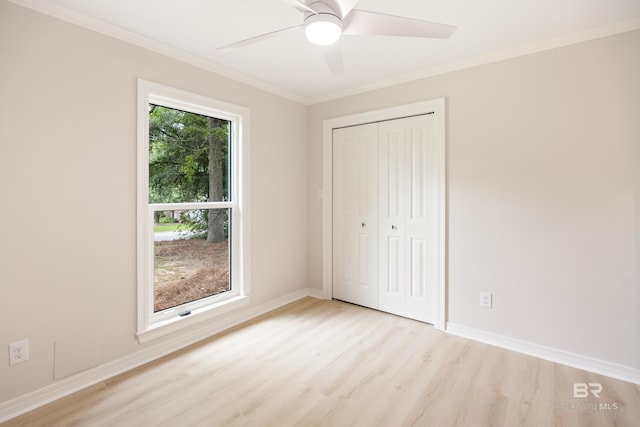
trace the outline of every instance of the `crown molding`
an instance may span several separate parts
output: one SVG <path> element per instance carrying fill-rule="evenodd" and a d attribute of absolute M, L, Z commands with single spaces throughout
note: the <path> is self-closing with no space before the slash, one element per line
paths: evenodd
<path fill-rule="evenodd" d="M 634 18 L 609 25 L 580 31 L 540 41 L 501 50 L 469 59 L 439 65 L 427 68 L 418 72 L 313 97 L 304 97 L 234 70 L 224 67 L 219 64 L 122 28 L 44 0 L 7 0 L 13 3 L 82 27 L 146 49 L 203 69 L 295 102 L 308 106 L 427 78 L 491 63 L 592 40 L 640 29 L 640 17 Z"/>
<path fill-rule="evenodd" d="M 30 9 L 102 34 L 124 42 L 129 43 L 193 66 L 215 73 L 219 75 L 304 105 L 308 105 L 308 99 L 244 74 L 222 66 L 214 62 L 139 34 L 105 22 L 93 17 L 44 0 L 7 0 L 12 3 Z"/>
<path fill-rule="evenodd" d="M 419 72 L 356 87 L 342 91 L 338 91 L 308 99 L 309 106 L 329 101 L 402 84 L 452 72 L 458 71 L 535 53 L 584 42 L 640 29 L 640 17 L 609 25 L 564 35 L 557 37 L 501 50 L 469 59 L 448 63 L 427 68 Z"/>

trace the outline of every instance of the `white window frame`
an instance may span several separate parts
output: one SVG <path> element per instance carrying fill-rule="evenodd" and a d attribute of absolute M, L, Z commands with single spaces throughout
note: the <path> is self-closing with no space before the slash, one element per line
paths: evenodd
<path fill-rule="evenodd" d="M 248 109 L 178 89 L 139 79 L 138 84 L 138 148 L 137 244 L 138 250 L 137 299 L 137 336 L 140 343 L 180 330 L 249 304 L 250 291 L 249 256 L 249 218 L 248 214 L 249 182 L 250 113 Z M 149 103 L 230 121 L 229 151 L 230 155 L 230 196 L 228 201 L 214 202 L 154 204 L 149 204 Z M 154 314 L 154 266 L 153 213 L 159 210 L 184 210 L 189 209 L 230 209 L 230 269 L 231 291 L 180 305 Z M 191 312 L 186 316 L 179 315 L 185 312 Z"/>

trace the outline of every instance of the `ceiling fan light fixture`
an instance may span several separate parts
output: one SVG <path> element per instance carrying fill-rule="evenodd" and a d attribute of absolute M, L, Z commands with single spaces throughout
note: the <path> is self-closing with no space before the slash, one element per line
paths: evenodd
<path fill-rule="evenodd" d="M 340 37 L 342 33 L 342 21 L 335 15 L 328 13 L 319 13 L 317 14 L 308 16 L 304 23 L 305 34 L 310 42 L 319 45 L 329 45 L 335 43 Z"/>

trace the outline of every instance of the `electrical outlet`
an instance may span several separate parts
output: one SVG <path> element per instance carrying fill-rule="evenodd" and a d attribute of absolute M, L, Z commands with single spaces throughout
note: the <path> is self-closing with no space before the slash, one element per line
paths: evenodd
<path fill-rule="evenodd" d="M 20 341 L 9 344 L 9 361 L 10 365 L 14 365 L 29 360 L 29 352 L 28 341 L 29 340 L 25 339 Z"/>
<path fill-rule="evenodd" d="M 486 308 L 492 308 L 492 292 L 482 291 L 480 293 L 480 306 Z"/>

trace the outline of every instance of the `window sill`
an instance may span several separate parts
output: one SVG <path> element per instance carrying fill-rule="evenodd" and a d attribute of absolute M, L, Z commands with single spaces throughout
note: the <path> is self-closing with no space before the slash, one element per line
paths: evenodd
<path fill-rule="evenodd" d="M 207 320 L 232 311 L 249 304 L 250 300 L 250 296 L 237 296 L 192 311 L 190 315 L 186 317 L 177 316 L 152 324 L 146 329 L 137 333 L 137 338 L 140 344 L 142 344 L 183 329 L 195 326 Z"/>

